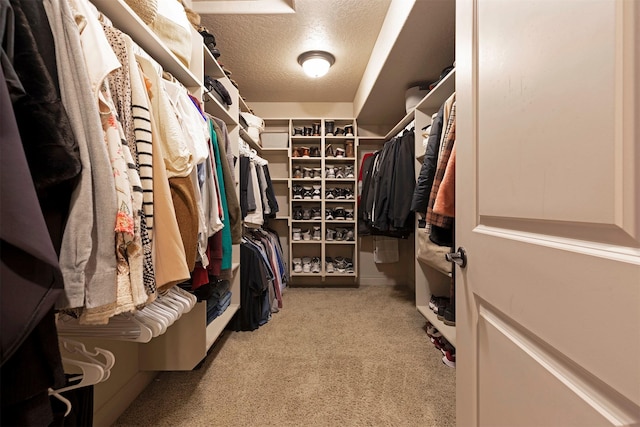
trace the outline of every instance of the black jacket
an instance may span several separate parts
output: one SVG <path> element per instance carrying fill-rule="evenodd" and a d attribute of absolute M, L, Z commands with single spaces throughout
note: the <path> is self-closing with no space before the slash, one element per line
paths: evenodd
<path fill-rule="evenodd" d="M 411 211 L 426 214 L 429 199 L 436 171 L 440 146 L 440 142 L 443 125 L 444 105 L 443 103 L 435 119 L 432 124 L 424 159 L 413 195 L 413 199 L 411 205 Z"/>

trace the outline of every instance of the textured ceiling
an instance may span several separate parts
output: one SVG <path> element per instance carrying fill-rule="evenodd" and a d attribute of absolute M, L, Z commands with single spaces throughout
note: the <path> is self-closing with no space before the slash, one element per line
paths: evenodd
<path fill-rule="evenodd" d="M 389 6 L 391 0 L 295 0 L 294 5 L 295 13 L 273 14 L 207 14 L 198 8 L 198 1 L 193 1 L 193 7 L 202 17 L 202 24 L 215 34 L 218 47 L 222 54 L 218 61 L 232 72 L 231 78 L 238 83 L 241 94 L 250 102 L 352 102 Z M 307 50 L 327 50 L 335 56 L 336 62 L 324 78 L 313 79 L 306 76 L 297 62 L 297 57 Z M 252 1 L 237 1 L 238 4 L 247 4 L 250 10 Z"/>

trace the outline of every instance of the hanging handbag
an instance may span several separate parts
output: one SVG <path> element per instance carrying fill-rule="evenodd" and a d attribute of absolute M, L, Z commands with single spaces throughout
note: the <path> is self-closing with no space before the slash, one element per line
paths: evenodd
<path fill-rule="evenodd" d="M 443 273 L 451 275 L 452 271 L 452 264 L 445 259 L 445 254 L 451 252 L 451 248 L 447 246 L 440 246 L 432 242 L 429 237 L 429 233 L 427 228 L 418 228 L 416 231 L 416 237 L 418 240 L 418 245 L 417 258 L 421 261 Z"/>

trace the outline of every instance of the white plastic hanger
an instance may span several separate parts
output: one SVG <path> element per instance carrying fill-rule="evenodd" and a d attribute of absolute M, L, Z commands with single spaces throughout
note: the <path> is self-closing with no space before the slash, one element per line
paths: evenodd
<path fill-rule="evenodd" d="M 98 347 L 95 347 L 93 352 L 87 350 L 83 343 L 67 338 L 60 338 L 59 340 L 61 350 L 83 359 L 88 362 L 97 364 L 103 368 L 104 372 L 104 377 L 101 381 L 105 381 L 109 378 L 111 369 L 115 364 L 116 359 L 112 352 Z"/>
<path fill-rule="evenodd" d="M 50 391 L 49 394 L 58 394 L 75 389 L 97 384 L 103 381 L 105 376 L 103 368 L 99 365 L 95 363 L 91 363 L 63 357 L 62 359 L 63 363 L 78 367 L 82 370 L 82 374 L 69 378 L 70 382 L 81 380 L 78 383 L 58 389 Z"/>
<path fill-rule="evenodd" d="M 98 337 L 116 340 L 143 342 L 149 342 L 153 336 L 152 330 L 136 319 L 132 314 L 123 314 L 112 317 L 107 325 L 81 325 L 77 319 L 65 314 L 58 314 L 58 318 L 56 323 L 60 337 Z"/>
<path fill-rule="evenodd" d="M 67 417 L 70 413 L 72 409 L 72 405 L 70 401 L 60 394 L 54 390 L 50 388 L 48 390 L 50 396 L 52 396 L 56 398 L 65 404 L 66 408 L 64 415 L 64 417 Z"/>

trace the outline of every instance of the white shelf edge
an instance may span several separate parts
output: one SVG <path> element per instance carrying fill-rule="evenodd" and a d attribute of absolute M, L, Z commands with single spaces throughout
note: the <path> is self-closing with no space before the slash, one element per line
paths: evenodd
<path fill-rule="evenodd" d="M 244 99 L 240 96 L 239 95 L 240 110 L 243 112 L 248 112 L 252 111 Z"/>
<path fill-rule="evenodd" d="M 431 114 L 438 109 L 455 90 L 455 68 L 447 76 L 422 99 L 418 103 L 418 104 L 407 113 L 386 135 L 384 139 L 388 140 L 394 137 L 410 123 L 414 119 L 414 115 L 416 110 Z"/>
<path fill-rule="evenodd" d="M 455 68 L 454 68 L 439 82 L 437 86 L 432 89 L 423 99 L 419 101 L 415 108 L 416 110 L 429 114 L 436 112 L 440 107 L 455 91 Z"/>
<path fill-rule="evenodd" d="M 205 65 L 205 73 L 215 79 L 226 77 L 226 75 L 217 61 L 213 56 L 207 47 L 203 44 L 204 59 Z"/>
<path fill-rule="evenodd" d="M 243 140 L 249 144 L 249 146 L 257 150 L 262 150 L 262 147 L 259 142 L 255 141 L 243 128 L 240 128 L 240 135 Z"/>
<path fill-rule="evenodd" d="M 438 319 L 437 314 L 432 311 L 428 306 L 416 306 L 417 310 L 456 348 L 456 327 L 447 325 L 442 321 Z"/>
<path fill-rule="evenodd" d="M 240 304 L 230 304 L 224 312 L 219 316 L 212 321 L 206 328 L 206 346 L 207 352 L 216 340 L 221 334 L 233 316 L 240 308 Z"/>
<path fill-rule="evenodd" d="M 414 118 L 414 110 L 416 109 L 411 109 L 384 137 L 385 141 L 392 139 L 394 137 L 410 123 Z"/>
<path fill-rule="evenodd" d="M 229 111 L 223 106 L 220 103 L 216 98 L 209 94 L 210 93 L 205 92 L 204 95 L 206 97 L 204 105 L 205 105 L 205 111 L 214 116 L 222 120 L 227 124 L 233 124 L 237 125 L 238 121 L 232 117 Z"/>

